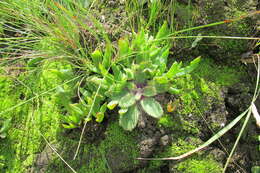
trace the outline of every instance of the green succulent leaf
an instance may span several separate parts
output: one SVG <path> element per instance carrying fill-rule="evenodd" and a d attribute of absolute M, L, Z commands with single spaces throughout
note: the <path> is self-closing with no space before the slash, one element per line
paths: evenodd
<path fill-rule="evenodd" d="M 110 89 L 105 93 L 107 97 L 108 97 L 112 100 L 118 101 L 119 102 L 121 98 L 127 94 L 128 92 L 128 91 L 124 89 L 119 88 L 118 89 L 116 85 L 112 85 Z M 119 90 L 120 89 L 122 90 Z"/>
<path fill-rule="evenodd" d="M 147 76 L 147 75 L 144 74 L 146 73 L 139 71 L 137 71 L 134 76 L 137 83 L 143 83 L 145 80 Z"/>
<path fill-rule="evenodd" d="M 147 86 L 144 88 L 143 95 L 149 97 L 157 95 L 157 92 L 155 87 L 153 86 Z"/>
<path fill-rule="evenodd" d="M 100 112 L 103 113 L 105 113 L 107 109 L 107 103 L 104 103 L 100 108 Z"/>
<path fill-rule="evenodd" d="M 123 39 L 120 39 L 118 42 L 118 48 L 119 54 L 119 58 L 122 58 L 122 60 L 125 64 L 126 62 L 126 65 L 130 65 L 129 58 L 130 57 L 127 57 L 129 53 L 129 42 L 127 38 Z"/>
<path fill-rule="evenodd" d="M 82 118 L 78 115 L 76 114 L 73 114 L 69 115 L 63 115 L 61 118 L 64 123 L 66 123 L 71 124 L 69 123 L 76 124 L 80 124 L 81 119 L 79 118 Z"/>
<path fill-rule="evenodd" d="M 157 39 L 161 39 L 165 37 L 169 34 L 169 31 L 167 26 L 167 22 L 165 21 L 161 28 L 159 30 L 155 38 Z"/>
<path fill-rule="evenodd" d="M 157 94 L 165 92 L 167 92 L 170 86 L 169 87 L 169 83 L 167 79 L 165 80 L 165 77 L 163 77 L 163 81 L 164 80 L 166 81 L 161 82 L 160 80 L 160 83 L 157 79 L 158 79 L 157 77 L 153 79 L 156 79 L 151 81 L 148 82 L 148 86 L 150 86 L 154 87 L 157 93 Z"/>
<path fill-rule="evenodd" d="M 140 47 L 144 44 L 146 40 L 145 39 L 145 33 L 144 29 L 141 29 L 141 31 L 133 36 L 135 37 L 134 40 L 133 39 L 132 44 L 133 48 L 137 48 L 137 50 L 140 50 Z"/>
<path fill-rule="evenodd" d="M 120 69 L 117 65 L 114 64 L 111 66 L 112 68 L 115 80 L 119 81 L 122 80 L 123 76 L 122 77 L 122 73 Z"/>
<path fill-rule="evenodd" d="M 168 93 L 175 94 L 180 94 L 181 90 L 179 89 L 175 89 L 177 88 L 170 87 L 168 91 L 170 92 Z"/>
<path fill-rule="evenodd" d="M 109 102 L 107 106 L 108 108 L 108 109 L 112 110 L 116 107 L 119 102 L 118 100 L 113 100 Z"/>
<path fill-rule="evenodd" d="M 129 48 L 129 42 L 127 38 L 123 39 L 119 39 L 118 44 L 119 52 L 119 56 L 124 56 L 128 54 Z"/>
<path fill-rule="evenodd" d="M 78 115 L 83 115 L 84 113 L 81 108 L 80 108 L 78 104 L 70 104 L 69 106 L 71 110 L 75 113 L 80 114 Z"/>
<path fill-rule="evenodd" d="M 77 126 L 71 123 L 67 124 L 62 124 L 63 127 L 67 129 L 70 129 L 77 128 Z"/>
<path fill-rule="evenodd" d="M 153 46 L 150 48 L 149 55 L 151 59 L 152 59 L 156 57 L 157 55 L 158 57 L 158 55 L 161 51 L 161 49 L 159 47 Z"/>
<path fill-rule="evenodd" d="M 126 108 L 132 106 L 134 103 L 135 105 L 136 100 L 135 99 L 135 95 L 130 92 L 129 92 L 121 98 L 119 102 L 119 106 L 123 108 Z"/>
<path fill-rule="evenodd" d="M 181 67 L 182 63 L 174 62 L 167 73 L 166 74 L 167 78 L 169 78 L 169 79 L 173 77 L 178 73 L 180 72 Z"/>
<path fill-rule="evenodd" d="M 103 121 L 104 117 L 104 113 L 100 112 L 99 111 L 96 115 L 96 122 L 97 122 L 99 123 Z"/>
<path fill-rule="evenodd" d="M 96 76 L 93 76 L 89 78 L 88 77 L 87 81 L 95 85 L 95 88 L 101 84 L 102 86 L 103 79 Z"/>
<path fill-rule="evenodd" d="M 190 65 L 186 67 L 181 69 L 181 71 L 175 75 L 177 77 L 185 75 L 191 72 L 197 68 L 201 60 L 201 58 L 199 57 L 190 62 Z"/>
<path fill-rule="evenodd" d="M 259 173 L 260 171 L 260 166 L 254 166 L 251 168 L 251 172 L 254 173 Z"/>
<path fill-rule="evenodd" d="M 138 122 L 140 112 L 139 111 L 136 105 L 132 106 L 131 106 L 126 113 L 120 116 L 119 121 L 120 126 L 122 126 L 125 130 L 129 130 L 129 131 L 133 130 L 136 126 Z"/>
<path fill-rule="evenodd" d="M 141 105 L 145 112 L 149 115 L 155 118 L 160 118 L 163 114 L 163 110 L 161 106 L 155 99 L 151 98 L 143 98 L 145 99 L 141 100 Z"/>
<path fill-rule="evenodd" d="M 122 109 L 121 109 L 117 112 L 121 115 L 125 114 L 128 110 L 128 108 L 124 108 Z"/>
<path fill-rule="evenodd" d="M 162 75 L 165 71 L 167 67 L 167 61 L 169 53 L 169 47 L 168 45 L 166 46 L 163 48 L 162 47 L 161 54 L 155 59 L 154 64 L 156 64 L 158 66 L 158 70 L 156 71 L 158 71 L 156 75 L 158 76 Z"/>
<path fill-rule="evenodd" d="M 102 63 L 102 56 L 103 56 L 101 51 L 99 50 L 95 50 L 91 55 L 92 60 L 95 66 L 98 68 L 99 64 Z"/>
<path fill-rule="evenodd" d="M 130 80 L 134 79 L 134 73 L 132 69 L 126 68 L 124 70 L 126 73 L 127 79 Z"/>
<path fill-rule="evenodd" d="M 136 89 L 136 85 L 132 82 L 128 82 L 126 87 L 130 90 L 132 90 Z"/>
<path fill-rule="evenodd" d="M 100 70 L 102 75 L 105 76 L 107 76 L 108 72 L 104 65 L 103 64 L 99 64 L 99 70 Z"/>
<path fill-rule="evenodd" d="M 106 47 L 103 59 L 102 64 L 106 70 L 107 69 L 108 69 L 111 63 L 112 55 L 113 47 L 112 49 L 112 44 L 109 40 L 106 44 Z"/>

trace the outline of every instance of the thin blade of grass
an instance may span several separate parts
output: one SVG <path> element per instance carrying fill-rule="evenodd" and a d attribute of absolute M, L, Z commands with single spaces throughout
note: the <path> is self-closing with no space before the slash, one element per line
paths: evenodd
<path fill-rule="evenodd" d="M 260 127 L 260 116 L 254 103 L 252 105 L 252 113 L 256 121 L 257 126 Z"/>
<path fill-rule="evenodd" d="M 223 173 L 225 173 L 226 170 L 231 159 L 231 158 L 233 155 L 240 139 L 242 135 L 245 130 L 246 126 L 247 125 L 251 115 L 252 111 L 255 111 L 253 107 L 254 107 L 254 103 L 258 96 L 260 88 L 259 90 L 259 85 L 260 69 L 260 60 L 258 56 L 258 63 L 257 74 L 257 78 L 254 94 L 252 101 L 250 106 L 245 120 L 242 127 L 236 140 L 234 145 L 226 162 L 223 170 Z"/>
<path fill-rule="evenodd" d="M 223 170 L 223 173 L 225 173 L 226 170 L 228 165 L 235 150 L 242 135 L 249 120 L 250 116 L 252 112 L 251 106 L 247 113 L 247 115 L 242 127 L 238 136 L 233 147 L 227 160 Z"/>
<path fill-rule="evenodd" d="M 40 134 L 49 147 L 55 152 L 55 155 L 56 153 L 58 157 L 70 168 L 73 173 L 77 173 L 63 158 L 57 151 L 48 141 L 41 132 Z"/>
<path fill-rule="evenodd" d="M 75 160 L 78 154 L 82 141 L 83 137 L 86 127 L 88 121 L 86 121 L 85 122 L 83 128 L 81 132 L 81 133 L 78 145 L 74 156 L 73 160 Z M 93 102 L 86 118 L 86 120 L 88 120 L 91 115 L 95 102 L 97 96 L 101 87 L 102 81 L 99 85 L 95 95 L 94 98 Z"/>
<path fill-rule="evenodd" d="M 230 19 L 222 21 L 209 24 L 198 26 L 185 29 L 178 31 L 175 32 L 169 35 L 170 36 L 172 36 L 180 33 L 187 32 L 192 30 L 196 30 L 209 27 L 215 26 L 217 25 L 229 23 L 241 20 L 245 18 L 249 17 L 253 15 L 260 14 L 260 11 L 255 11 L 251 13 L 250 13 L 247 15 L 241 16 L 237 18 L 233 19 Z"/>
<path fill-rule="evenodd" d="M 208 146 L 214 142 L 222 136 L 238 123 L 247 113 L 250 110 L 248 109 L 245 111 L 236 118 L 225 127 L 216 134 L 203 144 L 195 149 L 183 154 L 179 156 L 174 157 L 162 158 L 136 158 L 139 160 L 178 160 L 183 159 L 203 149 Z"/>

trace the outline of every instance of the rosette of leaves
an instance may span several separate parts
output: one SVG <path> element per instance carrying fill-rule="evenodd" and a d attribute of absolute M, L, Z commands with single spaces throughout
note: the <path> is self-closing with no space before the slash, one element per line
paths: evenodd
<path fill-rule="evenodd" d="M 142 111 L 155 118 L 160 118 L 163 114 L 163 110 L 159 102 L 154 99 L 154 96 L 163 93 L 168 92 L 172 94 L 178 94 L 180 90 L 172 87 L 175 80 L 182 76 L 191 72 L 199 65 L 200 58 L 197 58 L 191 62 L 188 66 L 182 68 L 182 63 L 174 62 L 168 70 L 167 67 L 167 62 L 169 53 L 170 45 L 165 39 L 168 35 L 168 31 L 166 22 L 161 28 L 155 37 L 150 36 L 143 30 L 133 36 L 131 42 L 126 38 L 118 40 L 118 49 L 116 58 L 112 61 L 111 57 L 112 53 L 112 45 L 107 46 L 104 54 L 98 50 L 94 51 L 91 56 L 93 61 L 94 67 L 91 68 L 99 75 L 91 78 L 91 82 L 87 82 L 89 86 L 94 84 L 92 91 L 95 91 L 98 86 L 102 86 L 100 94 L 108 98 L 109 102 L 106 106 L 112 110 L 118 105 L 120 107 L 119 112 L 119 124 L 126 130 L 131 130 L 135 128 L 138 122 L 139 116 Z"/>
<path fill-rule="evenodd" d="M 198 64 L 201 58 L 197 58 L 190 63 L 190 65 L 183 68 L 181 67 L 181 63 L 173 63 L 169 70 L 160 71 L 159 67 L 154 69 L 153 67 L 149 68 L 149 64 L 146 64 L 145 68 L 143 68 L 138 65 L 133 64 L 131 69 L 129 68 L 118 70 L 121 69 L 117 66 L 112 66 L 113 71 L 115 75 L 121 76 L 114 82 L 106 93 L 104 94 L 111 99 L 107 106 L 111 110 L 118 106 L 120 107 L 119 112 L 119 124 L 126 130 L 131 130 L 135 128 L 138 122 L 139 117 L 141 112 L 144 111 L 148 115 L 154 118 L 159 118 L 163 115 L 163 111 L 162 107 L 159 102 L 154 99 L 154 95 L 155 96 L 162 93 L 168 92 L 172 94 L 178 94 L 181 90 L 173 87 L 173 82 L 179 77 L 191 72 Z M 131 75 L 126 74 L 130 73 Z"/>
<path fill-rule="evenodd" d="M 131 41 L 126 38 L 118 40 L 118 48 L 116 52 L 112 45 L 108 40 L 104 52 L 98 49 L 91 53 L 91 59 L 86 59 L 85 65 L 89 75 L 84 82 L 85 84 L 80 87 L 75 84 L 69 88 L 79 87 L 81 98 L 78 103 L 71 103 L 71 99 L 73 91 L 68 91 L 59 90 L 61 100 L 69 115 L 64 117 L 64 127 L 69 128 L 74 128 L 80 125 L 83 120 L 88 121 L 94 117 L 97 122 L 102 122 L 107 108 L 113 110 L 117 105 L 119 108 L 119 124 L 126 130 L 132 130 L 136 127 L 140 115 L 142 111 L 155 118 L 160 118 L 163 114 L 162 106 L 155 100 L 154 96 L 163 93 L 168 92 L 172 94 L 178 94 L 181 90 L 173 87 L 174 81 L 178 80 L 178 78 L 191 72 L 199 65 L 200 58 L 194 59 L 187 67 L 182 67 L 182 63 L 174 62 L 168 70 L 167 63 L 169 52 L 171 46 L 166 39 L 169 33 L 167 27 L 166 22 L 160 29 L 155 37 L 148 35 L 145 30 L 141 30 L 139 33 L 135 33 Z"/>

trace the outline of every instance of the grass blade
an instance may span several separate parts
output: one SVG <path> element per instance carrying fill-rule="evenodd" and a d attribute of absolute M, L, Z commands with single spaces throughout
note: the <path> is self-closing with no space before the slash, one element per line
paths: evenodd
<path fill-rule="evenodd" d="M 208 146 L 214 142 L 222 136 L 238 123 L 248 112 L 250 110 L 248 109 L 245 111 L 236 118 L 225 127 L 216 134 L 203 144 L 195 149 L 183 154 L 179 156 L 174 157 L 162 158 L 138 158 L 136 159 L 143 160 L 179 160 L 187 157 L 203 149 Z"/>

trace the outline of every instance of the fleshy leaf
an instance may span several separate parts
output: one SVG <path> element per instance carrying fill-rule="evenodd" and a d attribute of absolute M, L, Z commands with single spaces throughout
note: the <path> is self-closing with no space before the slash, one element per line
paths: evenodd
<path fill-rule="evenodd" d="M 122 109 L 121 109 L 117 112 L 121 115 L 125 114 L 128 110 L 128 108 L 124 108 Z"/>
<path fill-rule="evenodd" d="M 161 106 L 155 99 L 151 98 L 143 98 L 145 99 L 141 100 L 141 105 L 145 112 L 149 115 L 155 118 L 160 118 L 163 114 L 163 110 Z"/>
<path fill-rule="evenodd" d="M 99 111 L 96 115 L 96 122 L 100 122 L 99 123 L 103 121 L 104 117 L 104 113 L 100 112 Z"/>
<path fill-rule="evenodd" d="M 106 44 L 106 47 L 103 59 L 102 64 L 106 70 L 107 69 L 108 69 L 111 63 L 112 55 L 113 47 L 112 49 L 112 44 L 109 40 Z"/>
<path fill-rule="evenodd" d="M 105 114 L 104 114 L 106 111 L 107 107 L 107 103 L 105 103 L 100 107 L 100 111 L 96 114 L 96 121 L 99 122 L 99 123 L 103 121 Z"/>
<path fill-rule="evenodd" d="M 155 96 L 157 93 L 156 88 L 152 86 L 147 86 L 144 88 L 143 95 L 148 97 Z"/>
<path fill-rule="evenodd" d="M 125 130 L 129 130 L 129 131 L 133 130 L 136 126 L 139 118 L 139 111 L 136 105 L 135 105 L 131 107 L 130 107 L 126 113 L 120 116 L 119 122 L 120 126 L 122 126 Z"/>
<path fill-rule="evenodd" d="M 118 66 L 115 64 L 114 64 L 111 66 L 112 68 L 115 80 L 119 81 L 122 80 L 122 73 L 119 67 L 120 66 Z"/>
<path fill-rule="evenodd" d="M 78 104 L 70 104 L 69 106 L 72 111 L 80 115 L 83 115 L 84 113 L 81 109 Z"/>
<path fill-rule="evenodd" d="M 128 81 L 129 80 L 135 79 L 134 78 L 134 73 L 132 69 L 126 68 L 124 70 L 126 73 Z"/>
<path fill-rule="evenodd" d="M 156 36 L 156 39 L 161 39 L 165 37 L 169 34 L 169 31 L 167 26 L 167 22 L 165 21 L 161 28 L 159 30 Z"/>
<path fill-rule="evenodd" d="M 154 62 L 154 64 L 158 65 L 159 69 L 158 67 L 158 71 L 156 75 L 158 76 L 162 75 L 165 71 L 167 67 L 167 61 L 169 53 L 169 46 L 164 46 L 166 47 L 162 48 L 161 53 L 161 55 L 156 58 Z"/>
<path fill-rule="evenodd" d="M 118 102 L 118 100 L 113 100 L 109 102 L 107 106 L 108 108 L 108 109 L 112 110 L 117 106 Z"/>
<path fill-rule="evenodd" d="M 119 54 L 119 58 L 121 58 L 125 59 L 124 62 L 126 62 L 128 66 L 129 64 L 130 66 L 129 61 L 129 60 L 127 56 L 129 51 L 129 42 L 127 38 L 123 39 L 120 39 L 118 42 L 118 48 Z"/>
<path fill-rule="evenodd" d="M 71 115 L 70 115 L 65 118 L 65 122 L 70 123 L 79 124 L 81 120 L 80 121 L 80 116 L 79 116 L 75 114 Z"/>
<path fill-rule="evenodd" d="M 107 109 L 107 103 L 105 103 L 101 106 L 100 111 L 101 113 L 105 113 Z"/>
<path fill-rule="evenodd" d="M 135 102 L 136 100 L 135 99 L 135 95 L 131 93 L 128 93 L 122 97 L 119 102 L 119 106 L 124 108 L 132 106 Z"/>
<path fill-rule="evenodd" d="M 102 56 L 103 56 L 101 51 L 99 50 L 95 50 L 91 55 L 92 60 L 96 67 L 98 68 L 98 64 L 102 63 Z"/>
<path fill-rule="evenodd" d="M 179 89 L 175 89 L 177 88 L 170 87 L 168 91 L 170 92 L 168 93 L 175 94 L 180 94 L 181 90 Z"/>
<path fill-rule="evenodd" d="M 183 64 L 175 62 L 174 62 L 167 73 L 166 74 L 167 78 L 171 78 L 175 76 L 175 74 L 179 73 L 180 71 L 181 65 Z"/>
<path fill-rule="evenodd" d="M 71 123 L 68 124 L 62 124 L 63 127 L 67 129 L 72 129 L 78 127 Z"/>
<path fill-rule="evenodd" d="M 182 68 L 180 72 L 175 75 L 177 77 L 184 75 L 185 75 L 191 72 L 198 67 L 199 63 L 201 59 L 202 58 L 198 57 L 197 58 L 192 61 L 191 61 L 190 65 L 184 68 Z"/>

